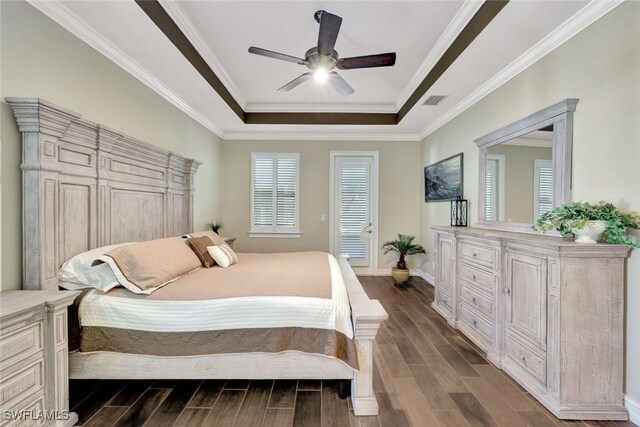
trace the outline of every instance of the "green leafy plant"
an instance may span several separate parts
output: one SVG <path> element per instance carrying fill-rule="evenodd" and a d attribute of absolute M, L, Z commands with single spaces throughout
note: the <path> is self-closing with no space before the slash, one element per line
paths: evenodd
<path fill-rule="evenodd" d="M 544 231 L 556 230 L 563 234 L 568 234 L 572 233 L 572 229 L 578 229 L 584 226 L 587 221 L 592 220 L 599 220 L 606 221 L 607 225 L 603 235 L 603 242 L 611 244 L 625 244 L 635 248 L 640 247 L 640 242 L 634 242 L 627 236 L 627 229 L 636 229 L 640 228 L 640 214 L 636 213 L 622 213 L 616 206 L 611 203 L 601 201 L 597 204 L 592 204 L 585 202 L 577 202 L 564 204 L 542 215 L 533 226 L 533 230 Z"/>
<path fill-rule="evenodd" d="M 217 221 L 213 221 L 206 224 L 209 229 L 214 232 L 217 233 L 222 229 L 222 223 L 221 223 Z"/>
<path fill-rule="evenodd" d="M 401 269 L 407 269 L 405 256 L 419 254 L 425 254 L 426 252 L 423 246 L 412 243 L 416 236 L 411 236 L 402 234 L 398 234 L 398 238 L 384 243 L 382 247 L 384 254 L 391 252 L 399 253 L 399 259 L 396 268 Z"/>

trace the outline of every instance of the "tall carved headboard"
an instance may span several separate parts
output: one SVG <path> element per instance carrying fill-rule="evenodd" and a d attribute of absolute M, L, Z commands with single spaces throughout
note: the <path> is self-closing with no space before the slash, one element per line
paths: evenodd
<path fill-rule="evenodd" d="M 84 119 L 78 114 L 38 98 L 6 98 L 14 113 L 22 136 L 23 289 L 58 289 L 58 268 L 66 260 L 76 254 L 101 246 L 129 241 L 139 241 L 180 235 L 193 230 L 194 175 L 201 162 L 186 158 L 134 139 L 112 129 Z"/>

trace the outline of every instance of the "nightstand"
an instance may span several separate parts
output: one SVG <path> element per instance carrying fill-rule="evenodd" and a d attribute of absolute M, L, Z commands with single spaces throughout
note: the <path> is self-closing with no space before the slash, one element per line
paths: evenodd
<path fill-rule="evenodd" d="M 236 237 L 223 237 L 224 241 L 232 248 L 230 249 L 234 249 L 234 243 L 236 239 Z"/>
<path fill-rule="evenodd" d="M 67 308 L 80 293 L 76 291 L 6 291 L 0 293 L 0 405 L 4 412 L 3 417 L 11 413 L 18 417 L 12 420 L 2 419 L 12 425 L 45 425 L 42 416 L 46 415 L 50 421 L 47 425 L 64 426 L 73 426 L 78 420 L 77 414 L 69 412 L 67 320 Z"/>

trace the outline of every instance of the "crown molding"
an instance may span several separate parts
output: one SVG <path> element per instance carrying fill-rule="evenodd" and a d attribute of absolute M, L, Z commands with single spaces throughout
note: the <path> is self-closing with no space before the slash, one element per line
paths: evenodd
<path fill-rule="evenodd" d="M 483 5 L 484 0 L 467 0 L 463 4 L 452 20 L 427 55 L 427 56 L 420 66 L 396 101 L 393 107 L 394 111 L 398 111 L 409 98 L 449 47 L 456 39 L 469 22 Z"/>
<path fill-rule="evenodd" d="M 182 31 L 194 47 L 200 54 L 212 69 L 231 94 L 244 110 L 247 110 L 247 103 L 240 91 L 215 55 L 211 50 L 202 35 L 196 28 L 183 9 L 177 0 L 157 0 L 160 4 L 175 23 Z"/>
<path fill-rule="evenodd" d="M 283 141 L 283 140 L 290 141 L 384 141 L 407 142 L 416 142 L 421 141 L 416 134 L 390 134 L 370 133 L 372 134 L 362 133 L 355 134 L 347 133 L 347 134 L 315 132 L 309 132 L 301 133 L 289 132 L 284 128 L 276 131 L 262 132 L 226 132 L 223 140 L 261 140 L 270 141 L 274 140 Z"/>
<path fill-rule="evenodd" d="M 593 0 L 515 60 L 504 68 L 489 80 L 465 98 L 444 114 L 435 120 L 418 134 L 419 139 L 423 139 L 472 106 L 529 67 L 540 59 L 560 46 L 624 2 L 624 0 Z"/>
<path fill-rule="evenodd" d="M 25 0 L 31 5 L 139 80 L 178 108 L 221 138 L 231 140 L 305 140 L 380 141 L 418 141 L 422 140 L 546 55 L 620 5 L 625 0 L 593 0 L 552 32 L 464 99 L 435 120 L 418 133 L 393 134 L 365 133 L 332 134 L 324 132 L 289 132 L 283 129 L 266 132 L 225 132 L 218 126 L 184 101 L 144 68 L 115 46 L 70 10 L 59 0 Z M 482 5 L 484 1 L 468 0 L 461 8 L 431 51 L 399 99 L 404 101 L 412 92 L 407 89 L 417 85 Z M 181 28 L 189 39 L 222 78 L 224 83 L 237 100 L 237 90 L 209 49 L 201 50 L 201 36 L 196 37 L 183 22 L 184 11 L 173 2 L 162 0 L 162 5 Z M 381 104 L 350 106 L 314 106 L 301 104 L 285 107 L 290 111 L 324 112 L 330 111 L 386 113 L 395 111 L 399 102 L 393 106 Z M 268 112 L 282 111 L 282 107 L 276 104 L 247 104 L 247 111 L 258 110 Z"/>
<path fill-rule="evenodd" d="M 244 111 L 249 112 L 316 112 L 335 113 L 339 112 L 350 113 L 396 113 L 394 104 L 317 104 L 278 104 L 256 103 L 254 104 L 248 104 Z"/>
<path fill-rule="evenodd" d="M 168 101 L 221 138 L 225 135 L 221 128 L 190 106 L 153 75 L 110 42 L 78 16 L 71 11 L 59 0 L 25 0 L 31 5 L 104 56 L 149 87 Z"/>

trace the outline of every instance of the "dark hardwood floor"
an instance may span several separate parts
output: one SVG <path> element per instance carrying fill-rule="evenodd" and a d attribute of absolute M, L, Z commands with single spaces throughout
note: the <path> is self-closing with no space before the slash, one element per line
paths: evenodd
<path fill-rule="evenodd" d="M 388 277 L 360 277 L 361 282 L 370 297 L 379 299 L 391 317 L 382 325 L 374 349 L 374 385 L 380 408 L 378 417 L 355 417 L 350 408 L 350 401 L 338 399 L 336 382 L 327 381 L 246 381 L 242 380 L 118 381 L 72 380 L 70 387 L 71 408 L 78 414 L 82 426 L 307 426 L 460 426 L 543 427 L 550 426 L 595 427 L 634 426 L 629 422 L 559 421 L 512 380 L 485 360 L 483 353 L 449 326 L 430 306 L 434 290 L 421 279 L 412 277 L 407 288 L 396 288 Z"/>

